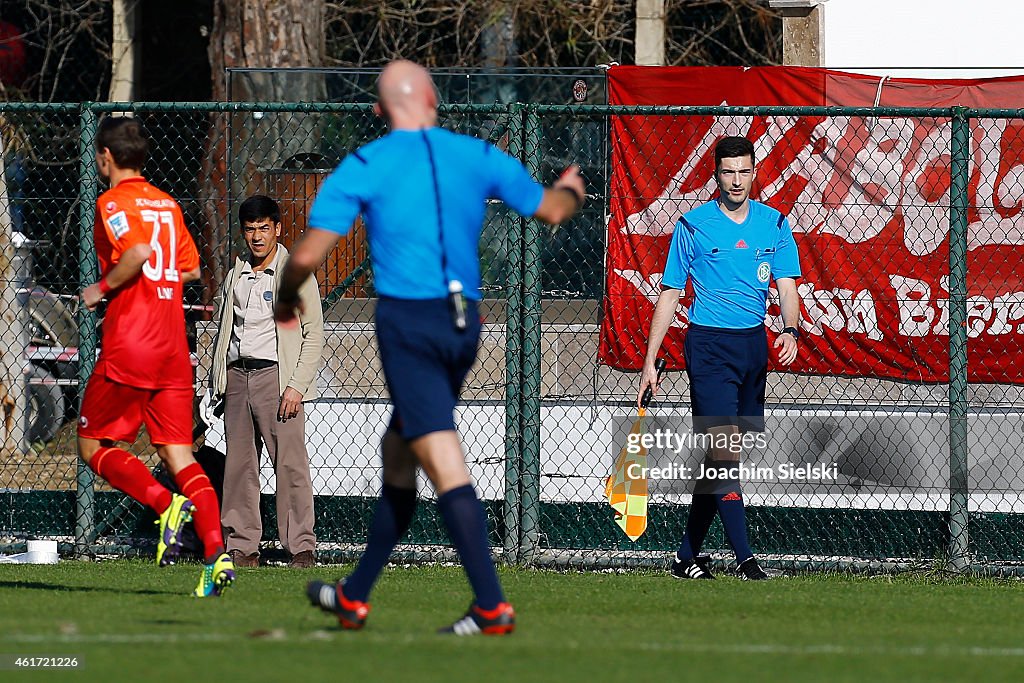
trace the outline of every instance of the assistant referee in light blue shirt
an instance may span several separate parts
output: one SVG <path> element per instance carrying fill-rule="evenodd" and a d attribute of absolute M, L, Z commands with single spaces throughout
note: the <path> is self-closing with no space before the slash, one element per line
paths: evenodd
<path fill-rule="evenodd" d="M 306 589 L 312 603 L 336 615 L 343 627 L 357 629 L 366 622 L 369 592 L 394 547 L 407 530 L 416 507 L 416 467 L 421 466 L 436 488 L 438 506 L 476 597 L 467 614 L 441 631 L 461 635 L 510 633 L 514 627 L 514 611 L 504 597 L 490 556 L 485 511 L 474 492 L 452 416 L 465 378 L 475 360 L 481 330 L 477 302 L 480 298 L 479 244 L 487 199 L 498 198 L 520 214 L 557 224 L 571 217 L 584 203 L 584 183 L 573 166 L 549 189 L 533 180 L 522 164 L 487 142 L 437 128 L 436 93 L 427 70 L 408 61 L 396 61 L 384 69 L 378 82 L 379 98 L 374 110 L 389 121 L 390 133 L 350 154 L 324 183 L 309 215 L 310 228 L 295 246 L 284 269 L 276 314 L 280 324 L 292 324 L 299 302 L 297 290 L 361 213 L 365 220 L 375 285 L 380 298 L 376 310 L 376 332 L 385 376 L 394 410 L 382 443 L 383 485 L 366 549 L 355 571 L 339 584 L 314 581 Z"/>
<path fill-rule="evenodd" d="M 690 325 L 684 343 L 684 357 L 690 384 L 694 431 L 714 434 L 716 447 L 711 447 L 704 467 L 721 473 L 720 478 L 697 480 L 684 537 L 670 570 L 677 578 L 711 579 L 707 558 L 698 554 L 717 511 L 735 555 L 740 577 L 755 580 L 768 578 L 751 553 L 747 537 L 744 505 L 736 468 L 741 451 L 737 437 L 744 431 L 763 431 L 768 354 L 765 320 L 770 280 L 776 280 L 785 328 L 775 342 L 781 364 L 788 365 L 796 358 L 799 338 L 799 299 L 795 281 L 801 274 L 797 248 L 788 221 L 781 212 L 749 198 L 755 173 L 754 145 L 743 137 L 724 137 L 715 147 L 715 172 L 719 197 L 683 215 L 675 227 L 662 281 L 662 290 L 651 324 L 639 395 L 649 386 L 656 391 L 658 380 L 654 364 L 688 279 L 693 283 L 694 297 L 689 312 Z"/>

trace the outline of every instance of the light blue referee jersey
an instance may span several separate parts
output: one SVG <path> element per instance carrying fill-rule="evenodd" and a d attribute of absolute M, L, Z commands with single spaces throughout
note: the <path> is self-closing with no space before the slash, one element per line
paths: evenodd
<path fill-rule="evenodd" d="M 750 200 L 748 214 L 743 223 L 737 223 L 724 214 L 717 201 L 708 202 L 682 216 L 675 227 L 664 271 L 663 286 L 684 290 L 688 278 L 693 278 L 694 298 L 689 311 L 690 321 L 703 326 L 733 329 L 750 328 L 764 323 L 769 285 L 771 278 L 799 278 L 801 274 L 798 252 L 788 220 L 779 211 L 759 202 Z"/>
<path fill-rule="evenodd" d="M 323 183 L 309 215 L 309 226 L 346 235 L 358 215 L 364 215 L 376 290 L 380 295 L 403 299 L 437 299 L 447 297 L 450 280 L 460 281 L 468 298 L 480 300 L 479 241 L 488 198 L 500 199 L 521 215 L 530 216 L 539 208 L 544 188 L 532 178 L 520 162 L 485 141 L 434 127 L 421 130 L 396 130 L 348 155 Z"/>

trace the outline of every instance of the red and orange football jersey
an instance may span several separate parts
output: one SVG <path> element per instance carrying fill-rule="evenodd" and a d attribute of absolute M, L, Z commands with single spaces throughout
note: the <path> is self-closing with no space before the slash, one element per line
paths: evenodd
<path fill-rule="evenodd" d="M 180 207 L 168 194 L 156 188 L 139 176 L 124 180 L 101 195 L 97 202 L 94 237 L 101 273 L 105 277 L 128 249 L 137 244 L 149 244 L 154 250 L 139 275 L 108 295 L 109 303 L 103 325 L 101 355 L 97 368 L 113 381 L 143 389 L 178 388 L 191 387 L 193 379 L 185 328 L 181 274 L 199 267 L 199 258 L 196 246 L 185 225 Z"/>

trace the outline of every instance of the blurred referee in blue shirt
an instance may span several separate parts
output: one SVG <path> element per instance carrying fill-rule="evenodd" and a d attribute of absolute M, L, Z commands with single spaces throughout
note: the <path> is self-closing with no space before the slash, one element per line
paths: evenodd
<path fill-rule="evenodd" d="M 416 469 L 422 467 L 436 489 L 438 506 L 476 597 L 467 614 L 442 631 L 459 635 L 511 633 L 515 614 L 503 595 L 490 554 L 485 512 L 473 488 L 452 416 L 465 378 L 476 359 L 480 330 L 477 303 L 480 299 L 479 242 L 488 198 L 499 198 L 520 214 L 555 224 L 570 218 L 584 203 L 584 185 L 574 165 L 549 189 L 534 181 L 521 163 L 484 141 L 437 128 L 437 95 L 428 72 L 414 63 L 399 60 L 388 65 L 379 77 L 376 113 L 389 121 L 390 133 L 350 154 L 324 182 L 309 216 L 309 228 L 294 248 L 283 273 L 276 314 L 280 324 L 292 324 L 299 305 L 298 289 L 361 214 L 365 221 L 377 293 L 376 332 L 385 377 L 394 408 L 382 445 L 382 489 L 365 552 L 354 572 L 338 584 L 313 581 L 306 590 L 312 603 L 337 616 L 343 628 L 361 628 L 367 618 L 369 594 L 390 553 L 409 527 L 417 504 Z"/>
<path fill-rule="evenodd" d="M 705 466 L 725 474 L 726 478 L 697 480 L 685 534 L 670 571 L 678 578 L 712 579 L 707 557 L 698 554 L 717 511 L 736 557 L 738 572 L 743 579 L 758 580 L 768 578 L 751 553 L 747 538 L 744 504 L 736 469 L 742 450 L 739 446 L 742 432 L 763 431 L 768 353 L 765 321 L 769 283 L 774 278 L 779 293 L 784 329 L 775 342 L 781 364 L 789 365 L 797 356 L 799 334 L 799 299 L 795 280 L 801 275 L 797 248 L 785 215 L 749 197 L 755 173 L 754 146 L 743 137 L 724 137 L 715 147 L 715 174 L 720 196 L 680 217 L 675 228 L 662 279 L 662 290 L 652 319 L 638 399 L 649 385 L 656 392 L 658 381 L 654 363 L 689 278 L 693 283 L 694 299 L 688 313 L 690 324 L 684 343 L 684 357 L 690 384 L 694 431 L 714 435 Z"/>

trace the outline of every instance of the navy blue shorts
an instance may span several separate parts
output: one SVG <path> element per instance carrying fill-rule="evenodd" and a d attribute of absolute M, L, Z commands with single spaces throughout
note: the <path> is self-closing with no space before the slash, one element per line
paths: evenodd
<path fill-rule="evenodd" d="M 763 431 L 768 354 L 767 335 L 764 325 L 743 329 L 730 329 L 709 327 L 691 324 L 684 341 L 684 356 L 690 383 L 690 391 L 695 431 L 703 431 L 710 427 L 726 425 L 738 425 L 742 431 Z"/>
<path fill-rule="evenodd" d="M 432 432 L 455 429 L 454 410 L 465 379 L 476 359 L 480 333 L 480 320 L 476 303 L 467 299 L 467 327 L 462 333 L 455 329 L 446 299 L 412 300 L 380 297 L 376 309 L 376 331 L 385 378 L 394 408 L 389 427 L 409 441 Z"/>

